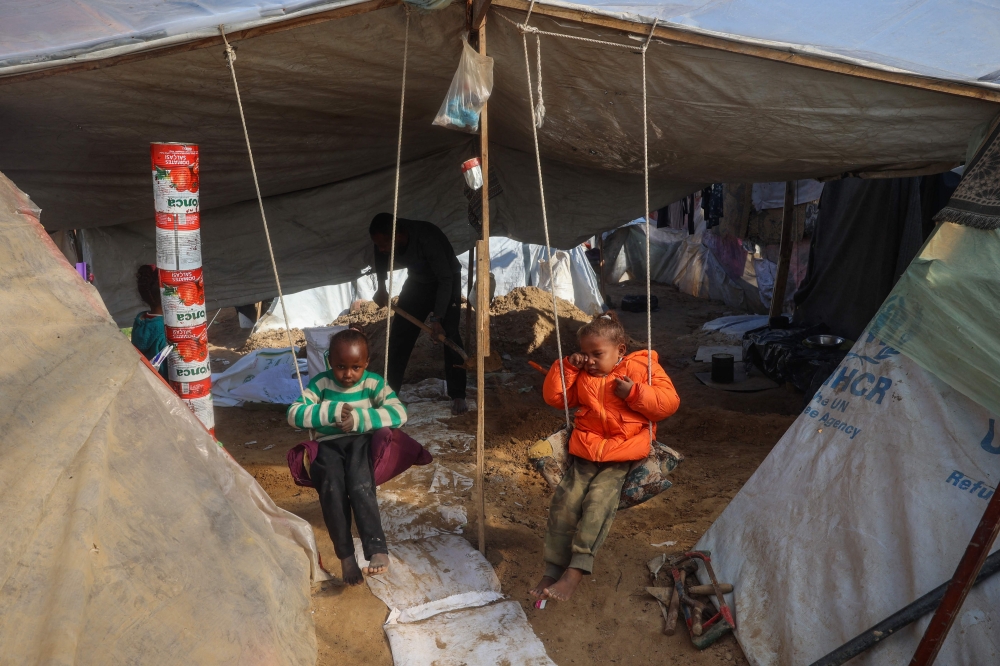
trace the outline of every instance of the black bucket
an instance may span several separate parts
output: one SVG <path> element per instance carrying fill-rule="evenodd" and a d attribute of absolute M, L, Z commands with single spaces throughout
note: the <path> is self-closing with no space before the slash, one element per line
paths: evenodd
<path fill-rule="evenodd" d="M 713 383 L 726 384 L 733 383 L 734 379 L 734 372 L 735 360 L 733 354 L 723 353 L 717 353 L 712 355 L 711 379 Z"/>

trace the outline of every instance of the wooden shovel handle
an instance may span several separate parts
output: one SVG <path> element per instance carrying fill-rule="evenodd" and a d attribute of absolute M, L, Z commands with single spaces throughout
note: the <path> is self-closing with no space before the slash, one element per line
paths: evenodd
<path fill-rule="evenodd" d="M 426 332 L 439 341 L 445 344 L 462 357 L 463 361 L 467 361 L 469 357 L 465 351 L 454 342 L 442 335 L 436 335 L 431 328 L 421 321 L 411 315 L 394 304 L 392 310 L 407 320 Z"/>

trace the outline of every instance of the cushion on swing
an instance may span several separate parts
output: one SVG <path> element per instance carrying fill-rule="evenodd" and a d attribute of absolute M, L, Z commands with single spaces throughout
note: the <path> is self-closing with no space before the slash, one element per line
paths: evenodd
<path fill-rule="evenodd" d="M 618 509 L 624 509 L 641 504 L 672 486 L 667 476 L 683 459 L 683 455 L 658 441 L 654 441 L 650 454 L 647 458 L 632 463 L 623 485 Z M 528 457 L 536 469 L 553 488 L 558 486 L 569 464 L 568 445 L 570 430 L 563 428 L 544 440 L 539 440 L 529 448 Z"/>
<path fill-rule="evenodd" d="M 645 459 L 633 463 L 623 485 L 618 509 L 624 509 L 638 505 L 652 498 L 671 487 L 671 483 L 667 478 L 669 474 L 683 460 L 683 456 L 678 452 L 658 441 L 654 441 L 652 446 L 650 455 Z"/>
<path fill-rule="evenodd" d="M 418 442 L 399 429 L 386 428 L 375 430 L 372 434 L 370 453 L 374 474 L 375 485 L 379 486 L 415 465 L 426 465 L 433 461 L 432 455 Z M 310 440 L 299 444 L 288 451 L 287 458 L 289 469 L 295 483 L 300 486 L 315 487 L 309 475 L 309 468 L 318 455 L 320 442 Z"/>

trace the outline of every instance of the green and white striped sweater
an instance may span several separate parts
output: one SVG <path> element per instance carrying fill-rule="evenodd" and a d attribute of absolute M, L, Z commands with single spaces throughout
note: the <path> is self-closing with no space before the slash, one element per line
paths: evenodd
<path fill-rule="evenodd" d="M 287 409 L 287 420 L 293 427 L 316 430 L 318 442 L 350 434 L 337 427 L 336 423 L 340 419 L 343 406 L 349 404 L 354 410 L 354 424 L 353 433 L 369 432 L 384 427 L 396 428 L 405 424 L 407 417 L 406 408 L 380 375 L 366 371 L 360 382 L 347 389 L 336 382 L 332 371 L 326 371 L 312 379 L 302 396 Z"/>

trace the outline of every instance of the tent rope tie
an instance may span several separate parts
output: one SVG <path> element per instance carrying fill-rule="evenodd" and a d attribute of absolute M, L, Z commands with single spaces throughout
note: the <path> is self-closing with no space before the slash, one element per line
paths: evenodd
<path fill-rule="evenodd" d="M 563 392 L 564 409 L 567 427 L 571 425 L 569 413 L 567 388 L 558 316 L 558 309 L 552 267 L 552 257 L 537 129 L 541 127 L 543 119 L 538 117 L 532 91 L 531 70 L 526 34 L 531 33 L 536 36 L 537 83 L 539 100 L 538 107 L 543 115 L 540 40 L 542 35 L 566 38 L 591 43 L 635 50 L 634 46 L 619 43 L 548 32 L 527 25 L 534 7 L 536 0 L 531 0 L 524 23 L 518 23 L 499 12 L 500 17 L 518 28 L 521 33 L 525 59 L 529 104 L 532 115 L 532 130 L 539 181 L 543 227 L 545 233 L 547 258 L 550 269 L 550 289 L 553 305 L 553 313 Z M 658 19 L 654 19 L 647 37 L 639 51 L 642 57 L 642 83 L 644 174 L 644 200 L 646 243 L 646 273 L 645 278 L 647 315 L 646 319 L 647 347 L 647 383 L 652 386 L 652 333 L 651 310 L 650 243 L 648 134 L 648 107 L 646 53 L 654 37 Z M 648 419 L 650 447 L 653 442 L 653 422 Z"/>
<path fill-rule="evenodd" d="M 568 393 L 559 322 L 557 298 L 555 292 L 555 275 L 552 257 L 550 236 L 547 217 L 540 151 L 537 132 L 538 128 L 532 89 L 530 60 L 528 53 L 527 36 L 526 32 L 522 32 L 522 39 L 525 59 L 529 102 L 531 113 L 531 121 L 541 199 L 541 208 L 543 225 L 545 237 L 547 262 L 549 267 L 550 289 L 553 308 L 553 315 L 556 337 L 558 360 L 562 385 L 564 411 L 567 431 L 571 426 L 571 422 L 568 401 Z M 539 78 L 539 93 L 541 93 L 541 82 Z M 536 35 L 537 40 L 541 37 Z"/>
<path fill-rule="evenodd" d="M 542 35 L 569 39 L 589 43 L 626 49 L 637 53 L 641 52 L 641 48 L 631 44 L 627 44 L 578 36 L 546 31 L 527 25 L 528 18 L 530 18 L 530 11 L 534 4 L 532 3 L 524 23 L 519 23 L 499 12 L 495 12 L 495 14 L 515 27 L 522 33 L 530 33 L 536 35 Z"/>
<path fill-rule="evenodd" d="M 285 324 L 285 329 L 290 352 L 293 356 L 293 364 L 301 393 L 304 393 L 305 388 L 297 359 L 294 354 L 295 346 L 293 342 L 288 323 L 288 311 L 285 304 L 274 252 L 267 221 L 254 160 L 235 70 L 234 62 L 236 58 L 236 53 L 229 43 L 223 25 L 219 25 L 219 30 L 224 42 L 228 67 L 231 73 L 241 122 L 246 144 L 258 203 L 262 220 L 272 268 L 276 284 Z"/>
<path fill-rule="evenodd" d="M 646 261 L 645 279 L 647 306 L 647 315 L 646 319 L 647 331 L 647 364 L 648 384 L 652 386 L 651 295 L 650 231 L 649 202 L 649 172 L 648 139 L 647 84 L 646 61 L 646 51 L 653 38 L 658 19 L 654 19 L 649 35 L 641 50 L 642 64 L 643 125 L 644 161 L 645 225 L 646 237 L 645 249 Z M 649 437 L 651 448 L 653 441 L 653 421 L 649 419 Z"/>
<path fill-rule="evenodd" d="M 388 281 L 385 347 L 383 373 L 387 377 L 389 358 L 389 344 L 391 331 L 393 280 L 397 225 L 398 205 L 401 163 L 401 155 L 404 120 L 405 97 L 408 56 L 408 44 L 410 20 L 410 7 L 404 4 L 404 8 L 406 17 L 400 106 L 398 131 L 397 152 L 393 200 L 393 210 Z"/>

